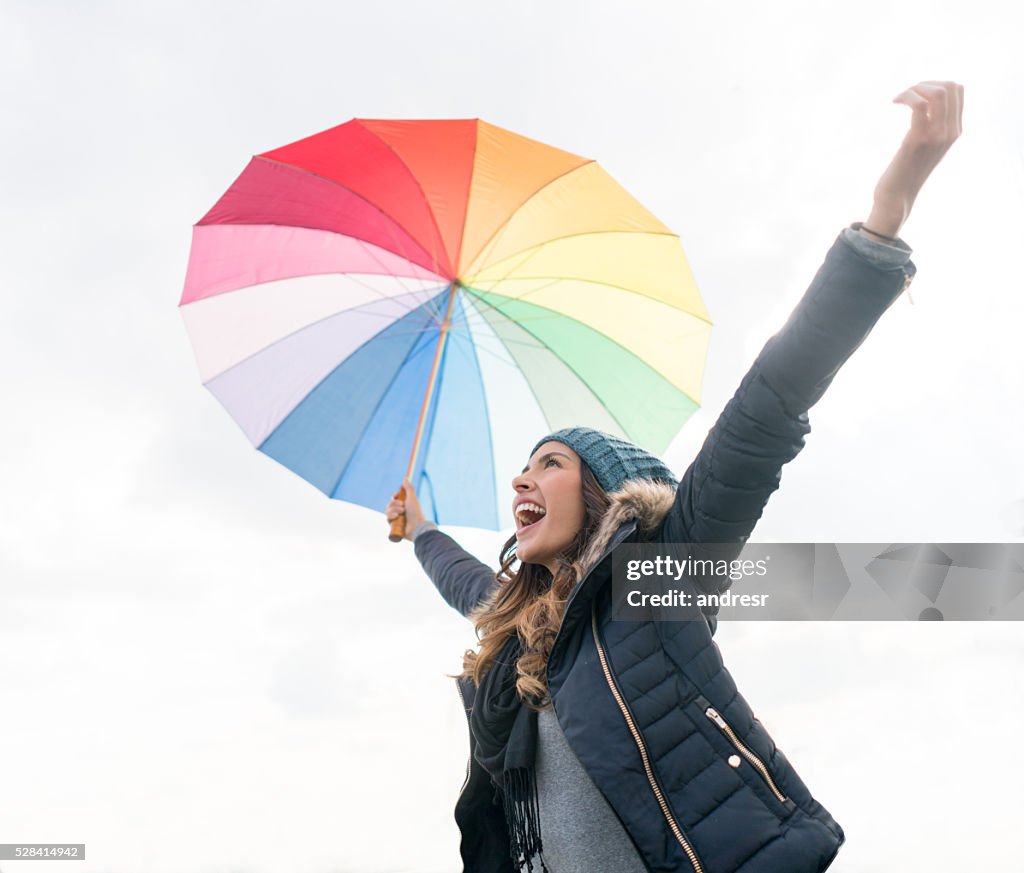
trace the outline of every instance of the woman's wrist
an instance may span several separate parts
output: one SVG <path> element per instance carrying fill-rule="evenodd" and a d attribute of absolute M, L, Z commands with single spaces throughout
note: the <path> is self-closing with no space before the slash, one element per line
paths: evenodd
<path fill-rule="evenodd" d="M 410 539 L 414 542 L 418 536 L 427 531 L 437 529 L 437 525 L 432 521 L 428 519 L 425 519 L 415 526 L 410 535 Z"/>
<path fill-rule="evenodd" d="M 901 228 L 905 220 L 908 210 L 888 208 L 876 203 L 868 217 L 861 227 L 865 231 L 886 240 L 897 239 Z"/>
<path fill-rule="evenodd" d="M 865 231 L 861 222 L 855 222 L 843 231 L 843 237 L 846 243 L 859 255 L 881 269 L 890 270 L 906 267 L 912 253 L 910 246 L 901 239 L 891 242 L 879 238 Z"/>
<path fill-rule="evenodd" d="M 868 235 L 868 237 L 879 242 L 883 242 L 891 245 L 896 244 L 900 241 L 898 237 L 885 234 L 878 231 L 869 226 L 869 222 L 856 222 L 851 226 L 855 230 L 860 231 Z"/>

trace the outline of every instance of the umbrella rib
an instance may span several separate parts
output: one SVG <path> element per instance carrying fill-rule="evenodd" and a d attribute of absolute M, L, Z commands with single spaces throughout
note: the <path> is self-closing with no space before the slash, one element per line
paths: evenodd
<path fill-rule="evenodd" d="M 463 326 L 453 323 L 449 330 L 450 335 L 468 338 L 472 341 L 473 335 L 467 319 L 467 325 Z M 517 320 L 526 321 L 536 321 L 557 320 L 568 316 L 552 311 L 552 315 L 530 317 Z M 532 348 L 537 348 L 537 344 L 516 340 L 502 340 L 506 346 L 512 344 Z M 508 363 L 495 353 L 485 348 L 478 348 L 477 350 L 493 356 L 503 363 Z M 423 331 L 396 332 L 395 336 L 421 332 Z"/>
<path fill-rule="evenodd" d="M 468 338 L 469 354 L 472 358 L 473 368 L 480 390 L 485 410 L 488 410 L 488 394 L 486 385 L 483 379 L 476 347 L 469 324 L 469 315 L 464 305 L 465 294 L 459 300 L 462 319 L 466 326 L 465 334 Z M 494 456 L 494 441 L 490 423 L 490 414 L 484 414 L 484 423 L 487 433 L 487 440 L 488 450 L 486 454 L 490 462 L 490 480 L 495 489 L 494 520 L 496 525 L 499 521 L 499 514 L 497 508 L 497 471 Z M 424 458 L 427 457 L 432 439 L 433 431 L 433 426 L 424 453 Z M 440 384 L 437 391 L 440 399 Z"/>
<path fill-rule="evenodd" d="M 628 430 L 602 399 L 574 368 L 566 361 L 552 348 L 535 334 L 524 327 L 523 330 L 532 336 L 545 348 L 553 355 L 568 369 L 595 399 L 600 406 L 605 409 L 611 419 L 621 428 L 622 432 L 628 435 Z M 520 324 L 519 320 L 514 320 L 500 310 L 500 308 L 493 306 L 485 301 L 479 301 L 516 325 Z M 620 345 L 610 338 L 605 337 L 608 341 L 620 346 L 624 351 L 643 363 L 649 368 L 653 369 L 631 352 Z M 545 411 L 544 416 L 550 426 L 552 425 Z M 543 410 L 538 398 L 538 406 Z M 500 335 L 499 340 L 503 341 Z M 526 380 L 528 385 L 530 380 Z M 679 392 L 685 395 L 685 392 Z M 494 332 L 497 336 L 497 331 Z M 569 316 L 562 316 L 567 318 Z M 606 335 L 600 334 L 604 337 Z M 535 391 L 534 395 L 536 399 Z"/>
<path fill-rule="evenodd" d="M 503 277 L 496 281 L 499 283 L 508 279 L 512 272 L 518 267 L 529 260 L 527 257 L 526 261 L 518 264 L 514 263 L 510 263 L 509 269 L 508 269 Z M 529 256 L 533 258 L 533 255 Z"/>
<path fill-rule="evenodd" d="M 452 266 L 453 271 L 458 275 L 467 225 L 467 217 L 469 213 L 469 204 L 473 189 L 473 184 L 476 177 L 477 163 L 477 150 L 479 142 L 479 136 L 480 118 L 475 118 L 473 129 L 473 144 L 472 153 L 473 159 L 470 174 L 469 183 L 466 190 L 466 195 L 462 211 L 462 225 L 458 239 L 458 247 L 454 255 Z"/>
<path fill-rule="evenodd" d="M 708 318 L 696 314 L 688 310 L 648 294 L 623 286 L 597 280 L 569 276 L 563 277 L 538 276 L 532 277 L 517 277 L 511 280 L 507 277 L 493 280 L 494 286 L 486 290 L 478 284 L 467 284 L 466 288 L 473 288 L 484 293 L 502 293 L 494 290 L 504 282 L 509 281 L 550 280 L 550 281 L 517 297 L 509 297 L 510 300 L 524 300 L 528 297 L 563 281 L 577 282 L 610 288 L 643 298 L 664 306 L 668 309 L 683 313 L 712 327 L 714 323 Z M 530 305 L 542 305 L 533 303 Z"/>
<path fill-rule="evenodd" d="M 712 326 L 712 322 L 707 319 L 658 299 L 630 288 L 596 280 L 591 280 L 579 277 L 557 277 L 538 276 L 534 277 L 516 277 L 515 281 L 522 279 L 543 279 L 550 278 L 554 281 L 561 280 L 587 282 L 617 289 L 653 300 L 681 311 L 688 313 Z M 531 249 L 526 249 L 522 252 L 531 252 L 528 257 L 517 262 L 513 260 L 515 256 L 510 256 L 501 262 L 511 262 L 508 269 L 502 277 L 488 281 L 494 283 L 491 290 L 502 282 L 507 281 L 515 270 L 520 269 L 541 251 L 546 245 L 557 240 L 549 240 L 541 243 Z M 619 231 L 602 231 L 568 235 L 559 239 L 605 233 L 619 233 Z M 646 235 L 679 237 L 674 234 L 642 232 Z M 473 281 L 467 280 L 466 287 L 477 287 Z M 527 294 L 535 293 L 541 289 L 535 289 Z"/>
<path fill-rule="evenodd" d="M 430 304 L 435 295 L 431 295 L 427 289 L 417 289 L 410 291 L 403 295 L 393 296 L 384 295 L 368 283 L 356 278 L 356 274 L 345 273 L 340 275 L 347 276 L 360 285 L 373 292 L 378 294 L 378 300 L 370 301 L 367 305 L 378 302 L 387 301 L 396 303 L 406 314 L 410 314 L 419 309 L 427 309 L 432 315 L 436 314 Z M 410 296 L 417 305 L 411 305 L 399 301 L 400 296 Z M 336 314 L 354 310 L 339 310 Z"/>
<path fill-rule="evenodd" d="M 177 305 L 182 309 L 211 300 L 219 299 L 224 297 L 253 289 L 276 282 L 310 278 L 317 276 L 343 276 L 376 295 L 375 299 L 348 309 L 340 309 L 308 324 L 312 325 L 330 317 L 346 312 L 355 311 L 365 306 L 384 301 L 394 302 L 403 312 L 410 313 L 421 308 L 427 308 L 436 315 L 429 305 L 433 299 L 433 295 L 424 298 L 419 295 L 430 295 L 429 289 L 419 289 L 409 290 L 401 284 L 404 293 L 399 295 L 388 295 L 357 277 L 361 275 L 383 275 L 398 278 L 389 274 L 364 274 L 328 272 L 326 273 L 310 273 L 299 276 L 286 277 L 251 284 Z M 402 297 L 413 297 L 414 306 L 400 301 Z M 302 325 L 298 330 L 309 325 Z"/>
<path fill-rule="evenodd" d="M 513 269 L 527 262 L 534 257 L 545 247 L 560 241 L 589 236 L 597 236 L 607 234 L 625 234 L 645 236 L 662 236 L 680 239 L 679 235 L 668 231 L 616 229 L 603 229 L 583 231 L 550 238 L 503 256 L 500 261 L 495 262 L 492 267 L 505 262 L 513 260 L 519 256 L 530 253 L 523 261 L 516 265 Z M 486 268 L 482 267 L 469 277 L 484 272 Z"/>
<path fill-rule="evenodd" d="M 488 247 L 497 243 L 497 238 L 504 233 L 511 220 L 520 209 L 547 187 L 564 177 L 577 170 L 594 162 L 594 159 L 583 159 L 582 163 L 559 174 L 546 181 L 513 208 L 509 213 L 506 219 L 496 228 L 473 256 L 474 262 L 480 258 Z"/>
<path fill-rule="evenodd" d="M 474 351 L 478 356 L 482 354 L 491 358 L 505 366 L 510 366 L 514 369 L 519 369 L 514 361 L 510 364 L 508 360 L 492 350 L 484 347 L 477 343 L 467 318 L 467 327 L 460 331 L 454 328 L 450 331 L 451 335 L 466 339 L 473 344 Z M 518 340 L 505 339 L 496 335 L 496 339 L 508 349 L 512 345 L 535 349 L 539 347 L 537 343 Z M 481 314 L 474 309 L 475 314 L 481 317 Z"/>
<path fill-rule="evenodd" d="M 386 388 L 379 396 L 372 412 L 367 418 L 356 439 L 353 443 L 353 450 L 343 466 L 328 496 L 333 497 L 358 450 L 359 445 L 380 409 L 382 404 L 418 345 L 418 343 L 414 342 L 391 377 Z"/>
<path fill-rule="evenodd" d="M 407 228 L 392 215 L 364 196 L 338 181 L 300 167 L 260 156 L 256 156 L 256 158 L 306 174 L 313 177 L 321 179 L 346 191 L 366 203 L 400 229 L 414 242 L 420 247 L 423 254 L 430 256 L 430 254 L 415 237 L 411 234 Z M 444 276 L 437 268 L 436 256 L 431 258 L 434 266 L 434 272 Z M 396 253 L 411 261 L 403 246 L 401 251 Z"/>
<path fill-rule="evenodd" d="M 521 317 L 517 317 L 513 322 L 517 324 L 530 322 L 553 321 L 561 319 L 569 319 L 575 321 L 579 321 L 570 315 L 557 311 L 536 303 L 531 302 L 530 306 L 547 309 L 550 314 L 546 315 L 529 316 Z M 514 345 L 530 348 L 537 348 L 538 346 L 534 343 L 530 343 L 520 340 L 501 338 L 503 344 L 507 346 Z M 689 316 L 699 321 L 704 320 L 686 311 L 657 300 L 653 298 L 646 298 L 654 300 L 654 302 L 665 306 L 672 311 L 677 312 L 683 315 Z M 493 355 L 496 359 L 506 363 L 501 357 L 487 349 L 480 349 L 480 351 Z M 557 283 L 557 282 L 562 280 L 554 279 L 542 288 L 530 292 L 531 294 Z M 512 302 L 517 302 L 523 300 L 528 295 L 524 295 L 521 297 L 507 297 L 508 300 Z M 594 328 L 590 327 L 589 329 L 594 330 L 602 336 L 612 341 L 607 335 L 598 331 Z M 465 286 L 468 288 L 480 292 L 482 289 L 472 289 L 472 286 Z M 575 281 L 585 281 L 583 280 L 572 280 Z M 484 293 L 494 293 L 492 292 L 481 292 Z M 646 297 L 646 295 L 638 295 L 641 296 Z M 453 334 L 455 331 L 453 327 Z"/>
<path fill-rule="evenodd" d="M 611 337 L 595 328 L 589 326 L 573 317 L 556 311 L 537 303 L 531 302 L 530 306 L 541 308 L 553 313 L 555 318 L 563 318 L 572 321 L 597 334 L 610 343 L 618 347 L 645 367 L 663 379 L 675 390 L 692 402 L 699 406 L 699 402 L 685 391 L 669 381 L 666 377 L 633 351 Z M 550 320 L 546 317 L 519 319 L 513 319 L 505 313 L 498 307 L 483 301 L 487 305 L 515 324 L 523 322 Z M 561 360 L 563 360 L 557 353 L 532 332 L 527 331 Z M 583 384 L 587 384 L 569 364 L 563 361 L 568 368 L 578 377 Z M 464 286 L 467 293 L 472 293 L 475 289 L 469 286 Z M 516 298 L 507 298 L 512 302 L 516 302 Z M 624 426 L 622 431 L 626 432 Z M 610 415 L 612 410 L 608 410 Z"/>
<path fill-rule="evenodd" d="M 373 260 L 382 268 L 387 269 L 379 258 L 375 253 L 367 247 L 374 244 L 360 238 L 353 237 L 356 241 Z M 420 293 L 423 289 L 408 291 L 407 287 L 402 280 L 404 278 L 414 278 L 412 277 L 401 277 L 390 271 L 386 275 L 392 275 L 400 285 L 410 293 Z M 438 275 L 438 278 L 443 280 L 442 276 Z M 426 298 L 424 304 L 431 298 Z M 408 263 L 415 263 L 410 261 Z"/>
<path fill-rule="evenodd" d="M 508 354 L 512 361 L 511 366 L 521 374 L 523 379 L 535 401 L 537 408 L 540 412 L 548 428 L 552 428 L 552 422 L 532 385 L 516 362 L 516 359 L 509 347 L 509 341 L 502 337 L 494 327 L 490 326 L 482 312 L 476 311 L 476 313 L 490 328 L 496 339 L 505 347 Z M 508 361 L 504 360 L 495 352 L 488 350 L 480 349 L 486 351 L 502 363 L 508 366 Z M 473 297 L 468 298 L 475 311 L 479 298 Z M 494 309 L 503 317 L 510 321 L 506 315 L 493 307 L 488 307 Z M 517 345 L 522 345 L 526 346 L 528 344 L 518 341 L 512 341 Z M 542 348 L 548 348 L 545 344 L 538 340 Z M 475 350 L 478 346 L 474 341 L 473 345 Z M 536 346 L 528 346 L 531 348 L 536 348 Z M 555 354 L 552 350 L 548 349 L 553 354 Z M 589 391 L 590 386 L 586 386 Z M 580 380 L 582 384 L 587 385 Z"/>
<path fill-rule="evenodd" d="M 507 348 L 513 345 L 536 350 L 539 346 L 535 343 L 528 342 L 521 340 L 511 340 L 501 339 L 502 344 Z M 496 360 L 504 364 L 509 363 L 497 353 L 489 349 L 479 347 L 479 351 L 491 356 Z M 465 334 L 460 335 L 465 337 Z"/>
<path fill-rule="evenodd" d="M 357 312 L 367 306 L 375 305 L 381 301 L 374 300 L 367 303 L 362 306 L 340 311 L 327 315 L 301 326 L 242 358 L 223 370 L 215 374 L 202 384 L 206 386 L 214 380 L 236 368 L 267 350 L 313 326 L 320 324 L 339 315 Z M 436 323 L 431 319 L 425 319 L 423 324 L 428 325 L 421 331 L 403 331 L 398 334 L 407 335 L 415 333 L 424 333 L 431 329 Z M 384 314 L 363 312 L 364 316 L 368 315 L 386 319 L 389 324 L 400 320 Z M 406 314 L 402 318 L 408 317 L 423 307 L 408 308 L 403 304 L 398 304 Z M 378 335 L 379 331 L 369 338 L 367 342 Z M 389 300 L 393 298 L 382 298 Z"/>
<path fill-rule="evenodd" d="M 351 234 L 343 234 L 337 231 L 304 225 L 284 225 L 271 222 L 261 222 L 257 224 L 242 222 L 225 222 L 214 225 L 203 225 L 207 227 L 238 227 L 255 226 L 278 227 L 286 229 L 296 229 L 320 231 L 351 239 L 364 247 L 369 246 L 374 246 L 385 251 L 390 251 L 369 241 Z M 178 307 L 187 306 L 202 300 L 244 290 L 274 281 L 291 278 L 301 278 L 305 275 L 341 275 L 354 277 L 359 274 L 335 271 L 323 273 L 311 273 L 290 277 L 283 277 L 265 282 L 252 283 L 244 286 L 194 300 L 184 304 L 179 302 Z M 386 273 L 377 274 L 393 277 L 409 295 L 425 295 L 417 306 L 410 307 L 409 312 L 433 299 L 427 289 L 410 289 L 402 280 L 421 278 L 413 276 L 402 276 L 385 267 Z M 392 251 L 390 253 L 403 258 L 412 265 L 425 269 L 404 254 Z M 439 283 L 448 284 L 449 280 L 445 279 L 441 274 L 434 273 L 434 277 Z M 367 254 L 375 260 L 382 268 L 384 266 L 372 251 L 367 250 Z M 389 299 L 384 295 L 380 295 L 382 299 Z"/>
<path fill-rule="evenodd" d="M 389 143 L 365 126 L 360 119 L 355 119 L 362 129 L 373 136 L 386 147 L 405 168 L 421 193 L 425 207 L 436 232 L 436 243 L 443 244 L 441 232 L 435 215 L 422 185 L 407 163 Z M 430 255 L 436 268 L 438 264 L 436 245 Z M 448 268 L 450 273 L 455 271 L 454 265 L 449 263 Z M 442 254 L 449 255 L 445 250 Z"/>

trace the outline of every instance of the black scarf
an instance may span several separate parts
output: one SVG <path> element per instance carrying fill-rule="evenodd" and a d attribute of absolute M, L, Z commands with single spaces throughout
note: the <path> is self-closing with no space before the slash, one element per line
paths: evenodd
<path fill-rule="evenodd" d="M 470 718 L 471 729 L 476 742 L 474 756 L 489 774 L 500 794 L 510 839 L 512 858 L 518 871 L 524 866 L 532 873 L 535 857 L 539 860 L 542 873 L 549 873 L 543 858 L 538 803 L 534 770 L 538 731 L 536 711 L 523 704 L 516 690 L 516 663 L 522 651 L 518 636 L 513 633 L 481 681 Z"/>

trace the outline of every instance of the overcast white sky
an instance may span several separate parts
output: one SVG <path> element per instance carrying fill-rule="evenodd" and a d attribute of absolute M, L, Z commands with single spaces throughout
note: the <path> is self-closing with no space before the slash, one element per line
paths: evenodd
<path fill-rule="evenodd" d="M 1015 256 L 1024 228 L 1024 105 L 1017 24 L 1007 4 L 984 2 L 579 3 L 127 2 L 3 2 L 0 21 L 2 229 L 0 351 L 4 405 L 0 460 L 0 841 L 85 841 L 83 872 L 456 871 L 457 833 L 450 813 L 465 771 L 466 729 L 451 680 L 472 631 L 434 595 L 408 547 L 388 545 L 381 515 L 332 501 L 252 448 L 201 384 L 177 309 L 193 225 L 255 154 L 354 117 L 477 117 L 597 160 L 680 236 L 715 324 L 704 384 L 704 404 L 665 456 L 680 474 L 763 343 L 783 323 L 842 225 L 866 216 L 874 183 L 903 135 L 908 111 L 889 100 L 920 78 L 952 78 L 967 85 L 965 132 L 927 187 L 903 236 L 915 249 L 914 305 L 898 300 L 813 410 L 807 448 L 786 471 L 753 538 L 788 541 L 1010 541 L 1024 536 L 1022 285 Z M 1017 624 L 722 624 L 717 639 L 740 688 L 818 798 L 848 831 L 835 871 L 1007 867 L 1016 839 L 1022 766 L 1011 730 L 1024 716 L 1019 680 L 1024 635 Z M 482 558 L 494 559 L 502 534 L 455 531 Z M 0 870 L 46 873 L 48 862 L 0 862 Z"/>

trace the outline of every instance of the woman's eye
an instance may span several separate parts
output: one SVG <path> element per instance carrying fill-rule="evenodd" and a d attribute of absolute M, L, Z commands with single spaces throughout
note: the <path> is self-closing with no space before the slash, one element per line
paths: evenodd
<path fill-rule="evenodd" d="M 545 462 L 545 467 L 549 466 L 553 464 L 556 466 L 560 466 L 560 465 L 557 460 L 558 459 L 550 458 Z"/>

